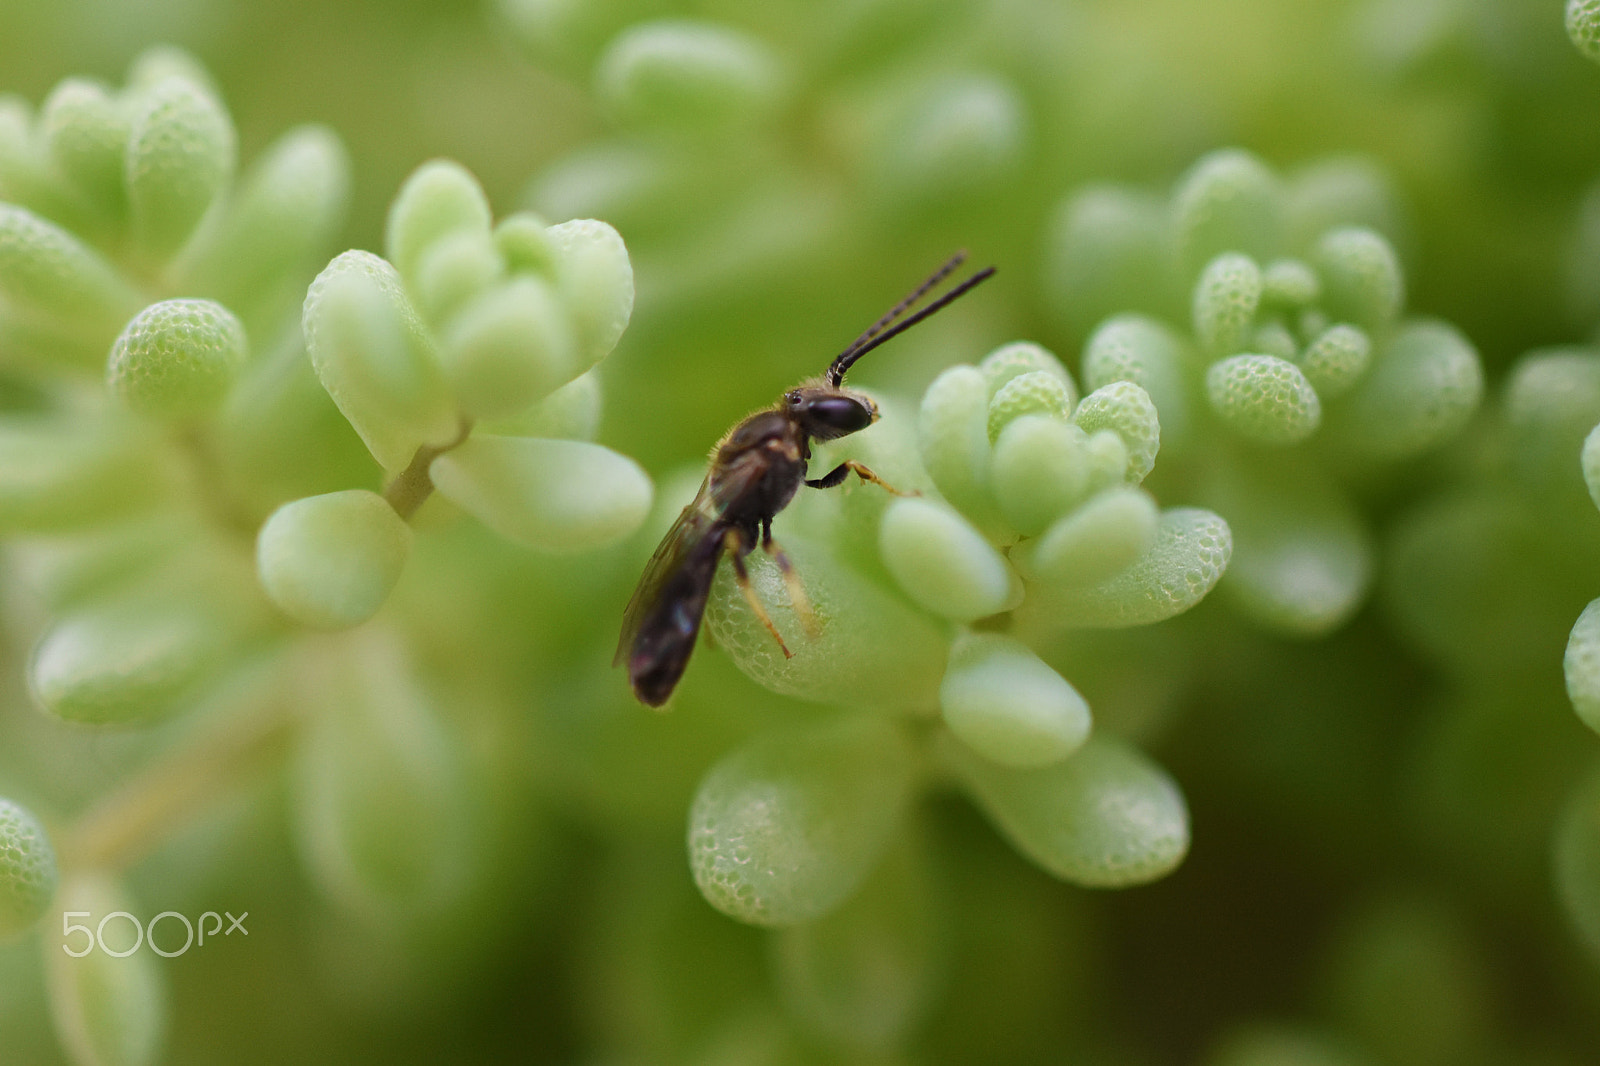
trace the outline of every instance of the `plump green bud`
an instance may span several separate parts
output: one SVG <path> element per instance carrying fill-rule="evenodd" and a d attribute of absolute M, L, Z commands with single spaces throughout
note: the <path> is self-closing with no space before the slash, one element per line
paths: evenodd
<path fill-rule="evenodd" d="M 1229 564 L 1233 549 L 1231 531 L 1225 519 L 1207 510 L 1175 507 L 1161 514 L 1154 543 L 1146 553 L 1102 583 L 1079 589 L 1040 589 L 1049 595 L 1030 596 L 1023 606 L 1032 619 L 1053 627 L 1118 628 L 1155 623 L 1193 608 L 1216 584 Z"/>
<path fill-rule="evenodd" d="M 107 372 L 109 387 L 134 411 L 161 418 L 182 419 L 203 414 L 221 404 L 249 355 L 243 325 L 228 309 L 211 300 L 177 299 L 149 305 L 129 322 L 112 346 Z"/>
<path fill-rule="evenodd" d="M 222 665 L 241 623 L 232 610 L 214 599 L 175 589 L 95 603 L 64 615 L 47 631 L 32 654 L 29 681 L 36 700 L 48 711 L 66 720 L 91 724 L 139 723 L 171 715 Z"/>
<path fill-rule="evenodd" d="M 1271 355 L 1287 360 L 1293 361 L 1298 353 L 1298 345 L 1292 332 L 1284 322 L 1275 318 L 1258 324 L 1251 331 L 1246 347 L 1251 351 Z"/>
<path fill-rule="evenodd" d="M 65 231 L 21 207 L 0 202 L 0 292 L 10 313 L 25 315 L 55 331 L 81 342 L 81 346 L 103 359 L 105 347 L 143 302 L 101 256 Z"/>
<path fill-rule="evenodd" d="M 480 294 L 458 313 L 440 341 L 440 363 L 464 414 L 473 418 L 509 415 L 546 396 L 588 368 L 578 360 L 571 324 L 552 287 L 539 277 L 521 276 Z"/>
<path fill-rule="evenodd" d="M 128 427 L 114 424 L 92 428 L 66 421 L 16 416 L 0 421 L 0 529 L 9 532 L 57 532 L 89 526 L 148 497 L 160 480 L 152 475 L 153 458 L 142 436 Z"/>
<path fill-rule="evenodd" d="M 129 90 L 137 92 L 147 91 L 169 79 L 181 79 L 217 97 L 217 86 L 206 67 L 190 52 L 172 45 L 156 45 L 145 49 L 137 55 L 129 67 L 126 83 Z"/>
<path fill-rule="evenodd" d="M 1023 415 L 1006 424 L 995 444 L 990 478 L 993 494 L 1008 522 L 1025 537 L 1037 534 L 1087 494 L 1092 474 L 1088 452 L 1088 436 L 1076 425 L 1043 415 Z"/>
<path fill-rule="evenodd" d="M 993 762 L 1012 767 L 1039 767 L 1058 762 L 1077 750 L 1089 736 L 1091 721 L 1088 705 L 1072 686 L 1021 642 L 999 634 L 974 633 L 962 636 L 952 648 L 950 663 L 940 687 L 940 706 L 945 722 L 953 734 L 974 751 Z"/>
<path fill-rule="evenodd" d="M 420 257 L 411 280 L 410 290 L 424 318 L 437 325 L 444 323 L 467 302 L 501 280 L 505 272 L 505 263 L 494 238 L 488 233 L 472 228 L 447 233 L 431 244 Z"/>
<path fill-rule="evenodd" d="M 1262 269 L 1262 288 L 1261 301 L 1263 305 L 1287 310 L 1301 308 L 1315 304 L 1321 296 L 1321 282 L 1314 270 L 1306 263 L 1297 259 L 1276 259 L 1266 264 Z"/>
<path fill-rule="evenodd" d="M 1017 341 L 1000 346 L 985 356 L 978 366 L 985 379 L 988 395 L 991 399 L 1006 385 L 1016 378 L 1031 372 L 1042 371 L 1054 376 L 1066 387 L 1069 397 L 1068 408 L 1076 401 L 1076 387 L 1070 374 L 1057 356 L 1036 343 L 1025 341 Z"/>
<path fill-rule="evenodd" d="M 1589 511 L 1590 502 L 1581 479 L 1581 463 L 1573 463 L 1573 456 L 1582 454 L 1582 443 L 1600 418 L 1600 354 L 1589 348 L 1542 350 L 1525 355 L 1514 367 L 1506 387 L 1505 415 L 1508 452 L 1512 472 L 1521 488 L 1554 503 L 1569 505 L 1568 513 Z"/>
<path fill-rule="evenodd" d="M 791 1015 L 808 1029 L 833 1043 L 885 1052 L 914 1029 L 940 990 L 944 958 L 937 901 L 929 883 L 930 874 L 914 848 L 902 842 L 892 848 L 856 894 L 823 918 L 778 930 L 771 939 L 775 985 Z"/>
<path fill-rule="evenodd" d="M 1378 355 L 1372 368 L 1344 400 L 1339 413 L 1340 441 L 1352 451 L 1370 458 L 1394 460 L 1418 454 L 1454 436 L 1466 423 L 1479 404 L 1483 389 L 1483 370 L 1476 350 L 1456 329 L 1442 322 L 1421 320 L 1402 326 Z"/>
<path fill-rule="evenodd" d="M 1146 883 L 1170 873 L 1185 856 L 1189 842 L 1188 814 L 1181 791 L 1164 771 L 1132 747 L 1109 737 L 1095 736 L 1064 761 L 1032 769 L 1005 767 L 976 756 L 960 745 L 947 744 L 942 749 L 973 798 L 1018 850 L 1057 878 L 1088 887 L 1114 888 Z"/>
<path fill-rule="evenodd" d="M 949 637 L 933 620 L 881 585 L 862 576 L 805 537 L 783 533 L 783 542 L 815 616 L 816 632 L 809 632 L 792 607 L 783 577 L 765 552 L 756 551 L 746 559 L 752 588 L 783 637 L 793 657 L 787 657 L 752 612 L 725 561 L 714 580 L 704 622 L 716 644 L 752 679 L 772 691 L 808 700 L 873 710 L 928 709 L 936 704 L 938 678 L 943 673 Z M 883 669 L 886 660 L 898 664 L 894 671 Z"/>
<path fill-rule="evenodd" d="M 533 548 L 560 552 L 588 550 L 610 544 L 634 532 L 649 512 L 654 489 L 649 477 L 635 461 L 601 446 L 579 441 L 494 436 L 480 433 L 434 460 L 429 471 L 439 492 L 507 539 Z"/>
<path fill-rule="evenodd" d="M 1326 314 L 1318 308 L 1308 308 L 1301 311 L 1294 319 L 1294 330 L 1301 344 L 1310 344 L 1332 325 Z"/>
<path fill-rule="evenodd" d="M 767 112 L 780 96 L 783 77 L 777 57 L 759 40 L 729 26 L 704 21 L 664 20 L 636 24 L 617 36 L 600 57 L 595 71 L 596 95 L 602 104 L 624 125 L 678 130 L 711 131 L 745 124 Z"/>
<path fill-rule="evenodd" d="M 962 365 L 948 368 L 931 383 L 922 398 L 917 426 L 920 455 L 927 472 L 946 499 L 983 528 L 989 528 L 998 520 L 988 485 L 991 446 L 988 431 L 988 393 L 984 374 L 975 367 Z"/>
<path fill-rule="evenodd" d="M 1072 416 L 1073 422 L 1090 435 L 1102 430 L 1112 430 L 1121 437 L 1127 449 L 1128 461 L 1121 478 L 1129 484 L 1136 485 L 1143 481 L 1153 468 L 1160 445 L 1160 426 L 1156 408 L 1149 395 L 1142 387 L 1129 381 L 1115 381 L 1097 389 L 1083 399 Z"/>
<path fill-rule="evenodd" d="M 489 235 L 491 214 L 487 199 L 476 178 L 465 168 L 453 161 L 440 159 L 423 164 L 407 178 L 391 204 L 387 219 L 385 237 L 386 256 L 408 283 L 416 284 L 416 271 L 423 256 L 434 243 L 449 235 L 462 232 Z"/>
<path fill-rule="evenodd" d="M 1073 389 L 1056 375 L 1048 371 L 1040 370 L 1027 372 L 1011 378 L 994 392 L 988 406 L 987 431 L 990 442 L 995 441 L 1004 427 L 1015 418 L 1030 414 L 1043 415 L 1064 420 L 1069 417 L 1073 399 Z"/>
<path fill-rule="evenodd" d="M 461 742 L 409 673 L 405 652 L 391 635 L 371 626 L 324 651 L 325 659 L 308 664 L 318 681 L 292 763 L 292 784 L 299 843 L 312 876 L 325 893 L 363 917 L 378 922 L 432 910 L 457 899 L 469 879 L 478 843 L 471 818 L 472 786 Z"/>
<path fill-rule="evenodd" d="M 1261 354 L 1241 354 L 1213 364 L 1206 376 L 1207 395 L 1213 411 L 1224 424 L 1247 439 L 1263 444 L 1286 445 L 1300 442 L 1316 431 L 1322 420 L 1322 405 L 1316 392 L 1302 371 L 1294 364 L 1278 357 Z"/>
<path fill-rule="evenodd" d="M 1331 400 L 1348 392 L 1366 371 L 1371 357 L 1371 342 L 1368 334 L 1357 326 L 1340 323 L 1320 331 L 1295 360 L 1319 396 Z"/>
<path fill-rule="evenodd" d="M 144 252 L 162 261 L 182 247 L 232 179 L 237 151 L 234 129 L 226 111 L 208 90 L 182 77 L 170 77 L 157 82 L 137 98 L 125 161 L 126 184 L 135 236 Z"/>
<path fill-rule="evenodd" d="M 48 211 L 50 184 L 48 161 L 41 158 L 34 134 L 33 109 L 27 101 L 11 93 L 0 94 L 0 199 L 17 204 L 27 204 Z"/>
<path fill-rule="evenodd" d="M 75 912 L 71 922 L 99 933 L 94 949 L 78 958 L 65 953 L 64 945 L 81 952 L 87 945 L 86 933 L 76 931 L 44 952 L 46 983 L 57 1036 L 73 1062 L 89 1066 L 148 1066 L 158 1060 L 166 1026 L 167 996 L 160 958 L 143 941 L 143 930 L 135 940 L 134 924 L 148 912 L 128 899 L 120 886 L 102 875 L 72 876 L 63 883 L 57 903 L 60 912 Z M 101 927 L 102 918 L 119 913 L 133 916 L 111 918 Z"/>
<path fill-rule="evenodd" d="M 396 472 L 405 469 L 421 444 L 445 445 L 459 433 L 459 425 L 430 335 L 404 293 L 399 276 L 389 263 L 367 252 L 349 251 L 334 259 L 313 282 L 306 295 L 303 324 L 307 350 L 322 385 L 383 467 Z"/>
<path fill-rule="evenodd" d="M 597 370 L 591 370 L 556 390 L 542 400 L 510 417 L 481 423 L 481 430 L 489 434 L 592 441 L 597 434 L 603 411 L 603 394 Z"/>
<path fill-rule="evenodd" d="M 58 875 L 54 851 L 42 825 L 31 812 L 11 800 L 0 796 L 0 943 L 15 936 L 29 928 L 43 916 L 53 900 L 57 887 Z"/>
<path fill-rule="evenodd" d="M 1589 603 L 1574 625 L 1565 651 L 1564 664 L 1567 692 L 1580 718 L 1591 728 L 1600 733 L 1600 598 Z"/>
<path fill-rule="evenodd" d="M 1114 429 L 1098 429 L 1088 435 L 1085 447 L 1088 465 L 1090 491 L 1125 482 L 1129 471 L 1131 461 L 1128 446 L 1122 435 Z"/>
<path fill-rule="evenodd" d="M 1090 586 L 1105 581 L 1136 562 L 1155 546 L 1161 516 L 1153 498 L 1141 489 L 1118 487 L 1101 492 L 1045 530 L 1039 537 L 1015 546 L 1010 557 L 1021 575 L 1028 580 L 1063 586 Z"/>
<path fill-rule="evenodd" d="M 549 228 L 544 218 L 530 211 L 520 211 L 503 218 L 494 228 L 492 238 L 509 273 L 533 273 L 554 276 L 557 253 L 547 232 Z"/>
<path fill-rule="evenodd" d="M 1363 602 L 1374 568 L 1374 552 L 1363 519 L 1346 494 L 1317 464 L 1293 455 L 1277 461 L 1260 455 L 1214 476 L 1205 494 L 1206 501 L 1227 515 L 1235 547 L 1222 592 L 1258 622 L 1287 633 L 1310 636 L 1327 633 L 1343 623 Z"/>
<path fill-rule="evenodd" d="M 1052 302 L 1071 327 L 1082 330 L 1110 314 L 1128 307 L 1148 307 L 1153 293 L 1159 306 L 1170 282 L 1165 237 L 1165 205 L 1153 197 L 1114 186 L 1091 186 L 1071 196 L 1058 207 L 1050 230 L 1046 264 L 1047 283 Z"/>
<path fill-rule="evenodd" d="M 1396 190 L 1385 169 L 1368 156 L 1335 156 L 1316 161 L 1296 170 L 1288 194 L 1289 233 L 1291 246 L 1297 249 L 1310 248 L 1324 234 L 1339 227 L 1360 226 L 1382 233 L 1399 244 L 1405 227 Z"/>
<path fill-rule="evenodd" d="M 1192 317 L 1195 334 L 1204 348 L 1214 354 L 1227 354 L 1241 350 L 1251 334 L 1251 326 L 1261 301 L 1263 283 L 1260 270 L 1254 260 L 1239 253 L 1225 253 L 1208 262 L 1195 285 L 1192 302 Z"/>
<path fill-rule="evenodd" d="M 1027 147 L 1030 131 L 1027 105 L 1011 82 L 991 75 L 951 73 L 931 78 L 900 102 L 877 131 L 876 141 L 866 153 L 868 162 L 877 165 L 882 197 L 928 200 L 957 197 L 994 186 L 1018 165 Z"/>
<path fill-rule="evenodd" d="M 1007 562 L 959 513 L 942 504 L 922 498 L 903 498 L 895 500 L 885 511 L 879 531 L 880 554 L 886 567 L 908 597 L 932 613 L 957 621 L 971 621 L 1005 610 L 1020 590 Z"/>
<path fill-rule="evenodd" d="M 262 587 L 275 605 L 296 622 L 319 629 L 343 629 L 366 621 L 382 606 L 400 576 L 410 550 L 411 529 L 382 497 L 367 490 L 349 490 L 296 500 L 275 510 L 262 527 L 257 540 L 257 568 Z"/>
<path fill-rule="evenodd" d="M 1187 271 L 1195 271 L 1222 252 L 1236 252 L 1264 261 L 1279 253 L 1283 230 L 1283 195 L 1277 178 L 1257 157 L 1235 148 L 1211 153 L 1196 162 L 1180 180 L 1173 196 L 1171 226 L 1180 261 Z"/>
<path fill-rule="evenodd" d="M 796 732 L 770 730 L 715 765 L 699 785 L 689 813 L 688 856 L 696 883 L 709 903 L 734 919 L 765 926 L 787 926 L 820 918 L 836 908 L 859 887 L 890 842 L 903 817 L 913 782 L 913 759 L 901 730 L 880 719 L 862 717 Z"/>
<path fill-rule="evenodd" d="M 1085 389 L 1096 390 L 1115 381 L 1129 381 L 1144 389 L 1158 410 L 1163 435 L 1182 440 L 1189 426 L 1188 389 L 1184 379 L 1185 358 L 1182 343 L 1170 329 L 1158 320 L 1140 315 L 1119 315 L 1101 324 L 1089 338 L 1083 353 L 1082 370 Z"/>
<path fill-rule="evenodd" d="M 627 250 L 618 232 L 606 222 L 590 219 L 575 219 L 551 227 L 545 232 L 554 254 L 557 289 L 577 335 L 580 370 L 586 369 L 610 354 L 630 320 L 634 297 L 633 271 Z"/>
<path fill-rule="evenodd" d="M 1369 229 L 1345 228 L 1329 232 L 1320 239 L 1313 254 L 1323 285 L 1322 308 L 1337 321 L 1353 322 L 1373 332 L 1382 331 L 1397 319 L 1404 303 L 1404 280 L 1396 253 L 1385 237 Z"/>
<path fill-rule="evenodd" d="M 57 85 L 40 109 L 39 128 L 56 169 L 100 212 L 114 218 L 126 209 L 125 160 L 131 126 L 125 107 L 97 82 L 71 77 Z"/>
<path fill-rule="evenodd" d="M 1600 954 L 1600 773 L 1591 771 L 1579 784 L 1567 801 L 1556 824 L 1553 842 L 1553 879 L 1556 892 L 1569 920 L 1576 929 L 1592 956 Z"/>
<path fill-rule="evenodd" d="M 1568 35 L 1581 53 L 1590 59 L 1600 63 L 1600 0 L 1568 0 L 1565 11 L 1565 24 Z"/>
<path fill-rule="evenodd" d="M 591 0 L 497 0 L 493 7 L 521 46 L 529 50 L 542 64 L 562 68 L 583 64 L 584 69 L 608 37 L 638 14 L 629 4 L 596 3 Z"/>
<path fill-rule="evenodd" d="M 301 274 L 341 225 L 349 197 L 350 163 L 344 145 L 334 132 L 323 126 L 302 126 L 289 131 L 274 142 L 250 169 L 217 228 L 207 227 L 191 257 L 186 255 L 182 274 L 203 291 L 242 310 L 261 298 L 263 293 L 290 284 L 303 285 Z"/>
<path fill-rule="evenodd" d="M 1600 424 L 1586 436 L 1581 453 L 1581 465 L 1585 482 L 1592 500 L 1597 508 L 1600 508 Z"/>

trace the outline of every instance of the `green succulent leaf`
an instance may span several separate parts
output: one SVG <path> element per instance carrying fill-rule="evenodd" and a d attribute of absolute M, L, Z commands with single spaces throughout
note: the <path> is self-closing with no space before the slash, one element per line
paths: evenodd
<path fill-rule="evenodd" d="M 533 548 L 562 552 L 590 550 L 619 540 L 636 530 L 649 512 L 654 489 L 650 478 L 635 461 L 602 446 L 581 441 L 477 435 L 432 461 L 429 474 L 440 493 L 508 539 Z"/>
<path fill-rule="evenodd" d="M 136 951 L 131 926 L 138 921 L 139 908 L 128 900 L 121 886 L 103 874 L 70 877 L 62 884 L 57 903 L 61 911 L 85 916 L 103 929 L 100 934 L 110 951 L 95 947 L 82 957 L 73 957 L 56 945 L 44 953 L 51 1012 L 59 1039 L 75 1062 L 97 1066 L 150 1066 L 160 1055 L 167 1027 L 167 986 L 157 956 L 141 944 Z M 82 951 L 82 938 L 77 933 L 67 943 Z M 101 920 L 117 913 L 130 916 L 106 922 Z"/>
<path fill-rule="evenodd" d="M 179 75 L 161 78 L 137 97 L 125 160 L 126 185 L 134 233 L 142 249 L 157 262 L 165 261 L 187 243 L 203 218 L 231 183 L 236 162 L 236 136 L 228 113 L 207 88 Z"/>
<path fill-rule="evenodd" d="M 1065 760 L 1034 769 L 1001 766 L 969 752 L 961 745 L 947 743 L 942 749 L 966 789 L 1002 832 L 1025 855 L 1055 877 L 1088 887 L 1111 888 L 1145 883 L 1166 875 L 1182 861 L 1189 845 L 1188 811 L 1180 790 L 1161 768 L 1121 741 L 1097 735 Z"/>
<path fill-rule="evenodd" d="M 44 916 L 54 899 L 58 882 L 58 874 L 54 850 L 42 824 L 30 811 L 10 799 L 0 797 L 0 943 L 15 937 L 31 927 Z"/>
<path fill-rule="evenodd" d="M 365 490 L 347 490 L 293 501 L 274 512 L 262 527 L 257 540 L 257 567 L 263 589 L 276 606 L 295 621 L 319 629 L 343 629 L 367 621 L 384 603 L 400 576 L 411 547 L 411 530 L 384 498 Z"/>
<path fill-rule="evenodd" d="M 999 634 L 969 633 L 958 639 L 952 649 L 950 663 L 940 687 L 940 706 L 947 728 L 973 751 L 994 762 L 1011 767 L 1040 767 L 1061 761 L 1079 748 L 1088 737 L 1091 724 L 1089 706 L 1074 688 L 1020 641 Z"/>
<path fill-rule="evenodd" d="M 820 919 L 837 908 L 860 887 L 888 846 L 910 800 L 914 764 L 908 744 L 897 728 L 870 716 L 796 731 L 772 731 L 729 755 L 712 768 L 698 788 L 689 814 L 688 851 L 694 879 L 708 902 L 732 918 L 752 924 L 783 927 Z"/>
<path fill-rule="evenodd" d="M 223 306 L 210 300 L 180 299 L 151 304 L 132 319 L 113 343 L 106 377 L 113 392 L 135 412 L 175 420 L 199 415 L 219 407 L 248 357 L 248 342 L 241 322 Z"/>

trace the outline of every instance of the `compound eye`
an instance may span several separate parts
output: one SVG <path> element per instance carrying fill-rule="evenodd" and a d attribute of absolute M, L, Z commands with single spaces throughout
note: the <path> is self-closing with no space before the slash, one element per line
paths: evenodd
<path fill-rule="evenodd" d="M 813 435 L 820 437 L 843 436 L 866 428 L 873 423 L 873 411 L 868 405 L 857 399 L 846 396 L 831 396 L 813 399 L 806 408 L 807 419 L 812 425 Z"/>

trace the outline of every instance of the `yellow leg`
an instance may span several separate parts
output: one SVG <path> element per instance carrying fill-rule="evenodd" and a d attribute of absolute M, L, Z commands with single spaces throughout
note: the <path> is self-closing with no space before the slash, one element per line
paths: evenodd
<path fill-rule="evenodd" d="M 739 589 L 754 612 L 778 644 L 785 658 L 792 658 L 792 655 L 750 584 L 747 570 L 743 561 L 744 548 L 742 538 L 736 530 L 729 530 L 726 536 L 725 543 L 732 560 Z"/>
<path fill-rule="evenodd" d="M 768 536 L 764 542 L 764 547 L 778 567 L 787 587 L 792 607 L 799 617 L 808 636 L 814 639 L 820 636 L 821 630 L 819 622 L 811 606 L 802 582 L 789 559 L 778 544 Z"/>
<path fill-rule="evenodd" d="M 893 495 L 904 497 L 921 495 L 915 492 L 903 492 L 895 488 L 884 481 L 869 468 L 855 460 L 845 460 L 843 465 L 853 472 L 864 482 L 870 482 L 878 485 Z"/>

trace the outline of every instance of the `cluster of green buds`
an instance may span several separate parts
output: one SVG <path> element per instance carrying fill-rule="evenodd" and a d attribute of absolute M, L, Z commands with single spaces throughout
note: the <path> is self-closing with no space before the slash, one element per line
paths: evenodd
<path fill-rule="evenodd" d="M 529 186 L 529 203 L 552 214 L 598 214 L 628 231 L 655 307 L 767 285 L 791 287 L 796 275 L 826 263 L 831 271 L 859 270 L 860 258 L 838 255 L 881 227 L 951 227 L 1001 189 L 1017 189 L 1032 162 L 1031 128 L 1059 103 L 1030 80 L 1032 55 L 1018 44 L 1022 24 L 1035 48 L 1044 37 L 1070 48 L 1067 27 L 1033 12 L 947 25 L 908 4 L 836 5 L 800 22 L 760 7 L 731 12 L 651 10 L 611 0 L 583 5 L 542 0 L 498 0 L 503 20 L 535 61 L 586 88 L 609 134 L 548 166 Z M 887 50 L 898 54 L 895 63 L 873 61 Z M 948 62 L 953 47 L 963 61 Z"/>
<path fill-rule="evenodd" d="M 584 219 L 552 226 L 530 213 L 515 213 L 492 226 L 488 203 L 474 177 L 453 162 L 427 163 L 408 179 L 390 210 L 386 259 L 356 250 L 339 255 L 312 283 L 305 302 L 304 331 L 311 362 L 323 386 L 391 479 L 385 498 L 358 489 L 302 498 L 277 510 L 262 529 L 259 556 L 263 586 L 283 612 L 308 625 L 338 629 L 365 621 L 381 606 L 398 577 L 409 544 L 407 519 L 433 489 L 510 540 L 547 551 L 585 550 L 612 542 L 636 529 L 650 507 L 652 484 L 635 462 L 590 441 L 599 423 L 599 384 L 587 372 L 614 347 L 627 323 L 633 300 L 631 267 L 620 237 L 606 224 Z"/>
<path fill-rule="evenodd" d="M 1019 851 L 1055 876 L 1083 886 L 1116 887 L 1144 883 L 1170 872 L 1188 849 L 1188 815 L 1177 785 L 1127 741 L 1093 730 L 1088 702 L 1039 652 L 1070 630 L 1143 625 L 1175 615 L 1198 603 L 1224 572 L 1231 548 L 1228 527 L 1216 514 L 1184 507 L 1161 511 L 1139 484 L 1152 467 L 1161 435 L 1155 409 L 1141 386 L 1119 381 L 1081 398 L 1070 374 L 1050 352 L 1026 342 L 1004 345 L 977 364 L 950 368 L 928 388 L 920 407 L 878 396 L 883 418 L 869 429 L 820 447 L 821 469 L 848 458 L 868 466 L 900 494 L 869 484 L 804 493 L 780 518 L 780 538 L 804 584 L 815 626 L 790 603 L 781 571 L 759 553 L 750 557 L 751 581 L 793 654 L 786 657 L 723 569 L 713 587 L 705 621 L 715 643 L 753 680 L 775 692 L 833 706 L 837 714 L 807 725 L 762 732 L 717 763 L 701 782 L 690 811 L 688 847 L 696 883 L 713 906 L 742 921 L 786 929 L 785 966 L 840 958 L 844 942 L 867 924 L 891 939 L 909 935 L 895 909 L 918 866 L 884 859 L 915 836 L 908 821 L 917 796 L 949 782 L 966 792 Z M 818 975 L 802 972 L 779 983 L 818 984 Z"/>
<path fill-rule="evenodd" d="M 1362 603 L 1374 568 L 1370 538 L 1349 490 L 1380 467 L 1417 456 L 1455 437 L 1477 409 L 1484 376 L 1476 350 L 1457 330 L 1438 320 L 1403 318 L 1405 281 L 1392 242 L 1381 230 L 1396 215 L 1379 178 L 1357 163 L 1324 165 L 1286 183 L 1248 152 L 1225 149 L 1202 158 L 1181 178 L 1168 201 L 1117 188 L 1085 190 L 1063 203 L 1049 249 L 1050 293 L 1063 320 L 1091 331 L 1081 359 L 1085 384 L 1094 388 L 1122 378 L 1142 385 L 1158 408 L 1174 471 L 1233 526 L 1237 552 L 1225 588 L 1231 602 L 1262 624 L 1291 633 L 1319 634 L 1341 624 Z"/>
<path fill-rule="evenodd" d="M 1517 367 L 1507 405 L 1517 450 L 1519 480 L 1531 484 L 1541 497 L 1542 513 L 1556 521 L 1542 531 L 1550 540 L 1548 557 L 1577 560 L 1591 558 L 1600 524 L 1590 506 L 1600 509 L 1600 423 L 1600 373 L 1600 352 L 1591 346 L 1531 354 Z M 1557 825 L 1554 846 L 1554 868 L 1557 892 L 1583 942 L 1593 954 L 1600 955 L 1600 812 L 1600 774 L 1591 755 L 1586 772 L 1571 788 Z M 1600 733 L 1600 598 L 1586 605 L 1569 633 L 1564 659 L 1566 691 L 1579 719 L 1590 729 Z M 1579 562 L 1588 592 L 1600 586 L 1600 567 Z M 1587 500 L 1578 490 L 1587 487 Z"/>
<path fill-rule="evenodd" d="M 1406 763 L 1412 792 L 1434 840 L 1496 880 L 1547 867 L 1552 850 L 1556 892 L 1590 950 L 1600 952 L 1600 902 L 1594 874 L 1600 866 L 1600 798 L 1593 773 L 1593 752 L 1571 714 L 1600 731 L 1600 600 L 1579 611 L 1600 584 L 1592 549 L 1600 532 L 1600 353 L 1591 346 L 1571 345 L 1529 351 L 1513 365 L 1496 400 L 1476 426 L 1473 446 L 1455 467 L 1455 484 L 1399 515 L 1385 541 L 1384 601 L 1393 623 L 1451 684 L 1433 709 Z M 1566 642 L 1564 695 L 1556 667 L 1562 642 Z"/>
<path fill-rule="evenodd" d="M 552 552 L 588 551 L 628 536 L 649 512 L 654 486 L 636 462 L 594 443 L 602 404 L 594 367 L 617 343 L 633 308 L 629 255 L 612 227 L 586 219 L 555 225 L 523 212 L 495 223 L 476 179 L 452 162 L 427 163 L 408 180 L 390 210 L 385 258 L 352 250 L 308 283 L 345 213 L 349 168 L 339 139 L 318 126 L 288 132 L 235 184 L 235 129 L 206 73 L 185 54 L 161 49 L 139 58 L 123 90 L 69 78 L 34 115 L 22 101 L 0 99 L 0 529 L 9 539 L 5 591 L 36 641 L 27 676 L 34 700 L 64 724 L 107 727 L 167 726 L 162 754 L 110 796 L 59 826 L 60 875 L 41 822 L 9 800 L 0 800 L 0 937 L 25 932 L 52 905 L 101 914 L 130 909 L 120 875 L 207 797 L 288 744 L 296 832 L 309 876 L 336 902 L 388 929 L 461 900 L 486 851 L 475 821 L 486 770 L 470 760 L 446 693 L 408 651 L 408 634 L 434 612 L 427 587 L 379 617 L 413 554 L 413 519 L 451 538 L 463 512 L 515 544 Z M 163 1031 L 163 977 L 146 952 L 64 957 L 55 943 L 46 952 L 54 1015 L 63 1042 L 81 1062 L 149 1062 Z M 435 489 L 445 503 L 416 514 Z M 417 833 L 442 843 L 419 850 Z"/>

